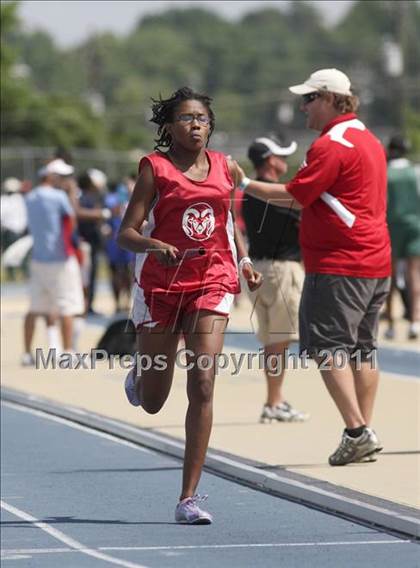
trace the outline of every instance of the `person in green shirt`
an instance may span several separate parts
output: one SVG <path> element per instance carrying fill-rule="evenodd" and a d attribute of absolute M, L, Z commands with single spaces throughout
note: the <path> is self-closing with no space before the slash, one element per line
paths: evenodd
<path fill-rule="evenodd" d="M 387 218 L 391 239 L 393 263 L 393 275 L 395 280 L 397 272 L 397 265 L 398 261 L 404 260 L 406 264 L 406 275 L 409 294 L 409 316 L 410 324 L 408 334 L 408 339 L 417 339 L 420 335 L 420 189 L 415 168 L 406 156 L 410 150 L 409 142 L 402 135 L 393 135 L 388 144 L 388 195 Z M 390 326 L 386 335 L 389 339 L 393 337 L 392 299 L 390 294 L 389 298 L 388 309 Z"/>

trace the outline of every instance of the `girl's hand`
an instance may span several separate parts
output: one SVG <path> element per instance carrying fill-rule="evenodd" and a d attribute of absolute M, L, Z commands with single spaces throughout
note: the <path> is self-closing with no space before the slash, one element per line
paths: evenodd
<path fill-rule="evenodd" d="M 159 263 L 166 267 L 177 266 L 180 262 L 180 258 L 181 256 L 179 251 L 176 247 L 164 242 L 159 242 L 151 249 L 148 252 L 152 253 L 155 256 Z"/>
<path fill-rule="evenodd" d="M 242 274 L 247 282 L 248 287 L 250 291 L 254 291 L 258 289 L 262 284 L 263 280 L 263 276 L 260 272 L 256 271 L 251 263 L 244 263 L 242 270 Z"/>

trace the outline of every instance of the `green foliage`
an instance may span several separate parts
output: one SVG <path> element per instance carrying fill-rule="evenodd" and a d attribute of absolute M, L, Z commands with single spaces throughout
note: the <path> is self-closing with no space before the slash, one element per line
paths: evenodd
<path fill-rule="evenodd" d="M 19 27 L 18 2 L 2 2 L 1 59 L 2 84 L 1 97 L 3 112 L 2 136 L 5 143 L 82 145 L 88 147 L 106 146 L 121 149 L 153 147 L 154 128 L 149 123 L 151 98 L 168 95 L 185 84 L 213 96 L 217 119 L 217 130 L 226 133 L 275 131 L 278 127 L 277 110 L 279 103 L 294 101 L 286 86 L 301 81 L 314 70 L 325 67 L 338 67 L 348 73 L 362 99 L 362 116 L 372 125 L 402 128 L 405 123 L 416 141 L 420 128 L 418 117 L 413 110 L 420 107 L 420 90 L 417 85 L 420 74 L 420 44 L 417 33 L 420 28 L 420 3 L 406 0 L 397 1 L 356 0 L 344 19 L 334 27 L 326 27 L 314 5 L 298 0 L 292 0 L 283 11 L 270 8 L 259 9 L 236 22 L 229 22 L 214 13 L 198 7 L 175 9 L 143 18 L 127 37 L 117 37 L 110 33 L 96 34 L 75 48 L 60 51 L 46 32 L 25 32 Z M 401 77 L 389 77 L 383 47 L 385 38 L 401 44 L 404 54 L 405 74 Z M 105 109 L 91 105 L 102 96 Z M 293 125 L 299 127 L 304 123 L 297 114 Z"/>
<path fill-rule="evenodd" d="M 2 144 L 29 145 L 51 145 L 96 147 L 105 143 L 104 129 L 100 121 L 94 117 L 87 104 L 83 102 L 80 96 L 76 98 L 53 93 L 52 89 L 54 75 L 51 70 L 59 67 L 60 56 L 48 34 L 40 33 L 25 35 L 20 32 L 17 15 L 18 3 L 1 3 L 1 17 L 2 21 L 1 34 L 1 73 L 2 77 L 1 92 L 1 101 L 2 113 L 1 132 Z M 18 67 L 25 60 L 25 66 Z M 28 68 L 27 60 L 32 63 Z"/>
<path fill-rule="evenodd" d="M 0 7 L 1 23 L 0 31 L 1 37 L 0 42 L 1 44 L 0 59 L 1 70 L 2 74 L 9 71 L 14 62 L 16 55 L 14 49 L 9 41 L 13 33 L 18 30 L 18 21 L 17 12 L 18 2 L 8 2 L 6 3 L 1 3 Z"/>
<path fill-rule="evenodd" d="M 56 73 L 51 73 L 51 69 L 58 69 L 61 64 L 60 52 L 56 48 L 52 39 L 47 33 L 41 31 L 37 31 L 32 33 L 24 34 L 20 37 L 18 45 L 18 58 L 25 63 L 32 71 L 31 81 L 35 88 L 44 91 L 52 91 L 57 87 L 54 80 Z"/>

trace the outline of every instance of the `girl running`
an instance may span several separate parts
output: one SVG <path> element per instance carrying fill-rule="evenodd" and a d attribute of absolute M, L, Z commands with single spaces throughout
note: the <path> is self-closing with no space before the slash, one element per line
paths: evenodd
<path fill-rule="evenodd" d="M 125 380 L 125 390 L 129 402 L 154 415 L 162 408 L 170 392 L 180 335 L 184 335 L 188 367 L 187 385 L 188 407 L 185 424 L 186 432 L 182 490 L 175 512 L 176 522 L 192 524 L 210 524 L 213 516 L 199 507 L 201 499 L 196 493 L 211 433 L 215 369 L 199 363 L 205 358 L 213 361 L 223 348 L 224 333 L 234 296 L 239 290 L 238 266 L 252 291 L 261 285 L 261 275 L 254 270 L 232 217 L 234 182 L 238 177 L 236 164 L 227 161 L 223 154 L 206 149 L 215 124 L 210 98 L 184 87 L 167 99 L 154 100 L 152 121 L 158 125 L 155 151 L 140 161 L 138 178 L 120 229 L 118 242 L 124 248 L 137 253 L 133 318 L 138 334 L 138 353 L 153 362 L 149 369 L 134 367 Z M 148 223 L 140 233 L 144 220 Z"/>

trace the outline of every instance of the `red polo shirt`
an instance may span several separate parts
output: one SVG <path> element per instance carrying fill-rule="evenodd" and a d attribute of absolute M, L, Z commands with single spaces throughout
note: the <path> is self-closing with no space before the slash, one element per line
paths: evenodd
<path fill-rule="evenodd" d="M 327 125 L 309 149 L 306 159 L 298 173 L 286 186 L 287 191 L 295 197 L 303 207 L 300 235 L 300 239 L 306 272 L 332 274 L 371 278 L 381 278 L 391 275 L 390 241 L 386 221 L 386 161 L 384 149 L 378 139 L 352 113 L 337 117 Z M 320 197 L 324 191 L 335 197 L 357 217 L 352 228 L 348 227 Z"/>

